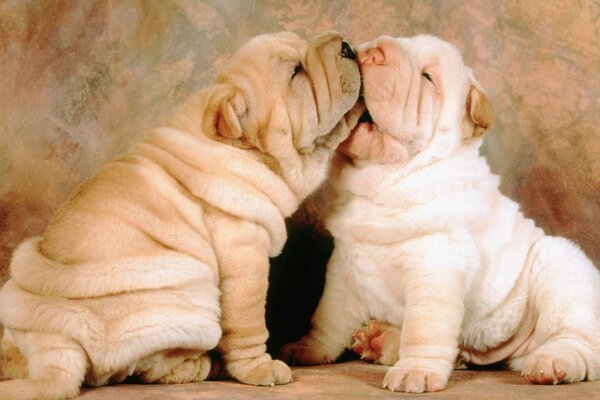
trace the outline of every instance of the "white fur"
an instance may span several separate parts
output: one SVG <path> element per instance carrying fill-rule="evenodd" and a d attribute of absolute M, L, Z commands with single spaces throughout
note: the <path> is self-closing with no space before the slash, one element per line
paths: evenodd
<path fill-rule="evenodd" d="M 500 193 L 498 176 L 492 174 L 485 159 L 479 155 L 480 138 L 469 137 L 474 125 L 469 121 L 467 92 L 478 85 L 454 48 L 432 36 L 420 36 L 413 38 L 381 38 L 363 46 L 360 55 L 365 101 L 375 123 L 367 139 L 350 143 L 344 152 L 354 159 L 341 155 L 336 159 L 333 183 L 337 194 L 327 225 L 335 239 L 335 248 L 329 263 L 323 296 L 312 321 L 313 328 L 301 341 L 284 347 L 283 355 L 303 364 L 334 360 L 351 343 L 353 331 L 372 318 L 398 326 L 402 329 L 395 365 L 388 370 L 383 383 L 388 389 L 415 392 L 440 390 L 444 387 L 459 351 L 465 361 L 477 364 L 488 364 L 503 360 L 538 384 L 600 379 L 600 274 L 588 258 L 568 239 L 548 237 L 520 212 L 517 204 Z M 380 159 L 389 160 L 389 154 L 376 146 L 365 152 L 359 147 L 378 134 L 393 136 L 402 146 L 408 139 L 398 121 L 408 121 L 412 117 L 401 106 L 411 100 L 386 97 L 386 93 L 398 93 L 411 70 L 417 75 L 436 59 L 436 94 L 428 111 L 438 109 L 436 125 L 411 126 L 427 139 L 425 147 L 401 162 L 381 163 Z M 401 60 L 398 71 L 365 64 L 382 57 L 379 47 Z M 427 94 L 411 93 L 423 102 L 429 101 Z M 386 82 L 396 87 L 385 89 Z"/>

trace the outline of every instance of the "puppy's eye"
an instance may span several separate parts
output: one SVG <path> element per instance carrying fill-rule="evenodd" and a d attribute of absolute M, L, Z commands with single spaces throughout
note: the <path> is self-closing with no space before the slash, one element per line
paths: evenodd
<path fill-rule="evenodd" d="M 297 64 L 295 68 L 292 75 L 291 79 L 292 79 L 302 71 L 303 69 L 301 64 Z"/>
<path fill-rule="evenodd" d="M 426 72 L 422 72 L 422 76 L 426 79 L 432 83 L 433 83 L 433 81 L 430 75 Z"/>

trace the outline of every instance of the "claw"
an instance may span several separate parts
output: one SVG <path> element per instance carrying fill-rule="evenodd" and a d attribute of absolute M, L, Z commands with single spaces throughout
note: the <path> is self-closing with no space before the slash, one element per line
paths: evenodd
<path fill-rule="evenodd" d="M 366 336 L 365 332 L 363 331 L 358 331 L 353 335 L 355 339 L 361 341 L 365 340 Z"/>

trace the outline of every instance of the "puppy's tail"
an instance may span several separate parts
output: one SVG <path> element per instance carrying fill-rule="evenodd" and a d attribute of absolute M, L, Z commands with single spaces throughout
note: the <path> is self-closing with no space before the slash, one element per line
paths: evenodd
<path fill-rule="evenodd" d="M 76 397 L 79 394 L 80 382 L 67 382 L 64 380 L 57 380 L 56 377 L 45 377 L 47 378 L 29 379 L 21 379 L 9 380 L 0 382 L 0 399 L 5 400 L 64 400 Z"/>

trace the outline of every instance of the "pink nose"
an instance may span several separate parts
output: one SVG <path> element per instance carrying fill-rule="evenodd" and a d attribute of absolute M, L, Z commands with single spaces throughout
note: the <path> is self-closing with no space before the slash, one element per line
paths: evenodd
<path fill-rule="evenodd" d="M 376 47 L 369 49 L 365 50 L 358 53 L 358 59 L 360 64 L 369 64 L 380 65 L 384 64 L 385 60 L 385 56 L 383 51 L 380 47 Z"/>

